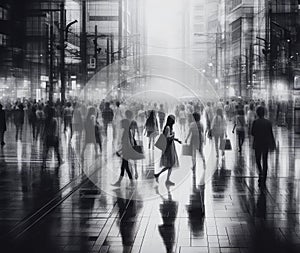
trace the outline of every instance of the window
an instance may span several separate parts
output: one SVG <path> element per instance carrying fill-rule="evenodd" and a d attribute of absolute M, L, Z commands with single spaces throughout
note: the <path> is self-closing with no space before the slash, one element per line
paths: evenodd
<path fill-rule="evenodd" d="M 232 40 L 233 43 L 237 41 L 238 40 L 240 40 L 241 36 L 241 19 L 239 19 L 235 21 L 231 24 Z"/>
<path fill-rule="evenodd" d="M 0 46 L 7 46 L 8 36 L 4 34 L 0 34 Z"/>
<path fill-rule="evenodd" d="M 8 10 L 7 9 L 0 6 L 0 20 L 8 20 Z"/>

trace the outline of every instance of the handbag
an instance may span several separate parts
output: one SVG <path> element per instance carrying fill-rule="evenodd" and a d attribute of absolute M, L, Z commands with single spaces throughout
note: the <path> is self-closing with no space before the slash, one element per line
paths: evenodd
<path fill-rule="evenodd" d="M 220 149 L 223 150 L 232 150 L 232 147 L 230 139 L 227 139 L 223 140 L 220 144 Z"/>
<path fill-rule="evenodd" d="M 155 144 L 155 148 L 156 147 L 161 150 L 164 151 L 165 151 L 167 144 L 167 139 L 163 133 L 161 133 L 158 139 Z"/>
<path fill-rule="evenodd" d="M 185 156 L 192 156 L 192 145 L 191 145 L 186 144 L 182 145 L 182 155 Z"/>
<path fill-rule="evenodd" d="M 142 143 L 140 143 L 138 144 L 136 140 L 133 137 L 133 143 L 132 147 L 135 152 L 134 153 L 136 154 L 132 154 L 132 160 L 141 160 L 145 158 L 144 151 Z"/>

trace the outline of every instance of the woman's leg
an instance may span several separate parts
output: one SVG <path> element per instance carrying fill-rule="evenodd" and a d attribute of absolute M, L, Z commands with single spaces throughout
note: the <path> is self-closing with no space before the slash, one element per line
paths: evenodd
<path fill-rule="evenodd" d="M 137 163 L 135 160 L 134 162 L 135 175 L 135 179 L 138 179 L 138 174 L 137 167 Z"/>
<path fill-rule="evenodd" d="M 194 147 L 192 147 L 192 161 L 193 169 L 196 165 L 196 148 Z"/>
<path fill-rule="evenodd" d="M 220 137 L 219 136 L 215 136 L 214 138 L 215 140 L 215 144 L 216 156 L 219 157 L 219 141 Z"/>
<path fill-rule="evenodd" d="M 175 185 L 175 182 L 174 184 L 171 180 L 170 182 L 170 178 L 172 171 L 172 167 L 168 169 L 167 180 L 166 179 L 166 184 L 171 185 Z"/>
<path fill-rule="evenodd" d="M 160 175 L 164 172 L 169 169 L 169 167 L 165 167 L 162 169 L 161 170 L 159 173 L 155 174 L 154 175 L 155 178 L 158 183 L 158 179 Z"/>
<path fill-rule="evenodd" d="M 59 150 L 59 144 L 56 144 L 54 148 L 54 150 L 56 154 L 58 162 L 59 166 L 60 165 L 62 161 L 61 158 Z"/>
<path fill-rule="evenodd" d="M 241 147 L 242 143 L 241 145 L 242 142 L 241 137 L 242 139 L 241 133 L 239 133 L 237 134 L 238 140 L 238 145 L 239 149 L 238 152 L 241 152 Z"/>
<path fill-rule="evenodd" d="M 111 185 L 114 186 L 119 187 L 121 184 L 121 182 L 124 176 L 126 167 L 126 161 L 127 163 L 127 167 L 128 165 L 128 161 L 127 161 L 124 159 L 122 159 L 121 169 L 119 179 L 113 184 Z"/>
<path fill-rule="evenodd" d="M 42 167 L 45 167 L 46 165 L 46 161 L 49 149 L 49 145 L 45 144 L 44 145 L 43 156 Z"/>
<path fill-rule="evenodd" d="M 127 160 L 123 159 L 125 161 L 124 164 L 126 172 L 130 180 L 132 180 L 132 176 L 129 166 L 129 162 Z"/>

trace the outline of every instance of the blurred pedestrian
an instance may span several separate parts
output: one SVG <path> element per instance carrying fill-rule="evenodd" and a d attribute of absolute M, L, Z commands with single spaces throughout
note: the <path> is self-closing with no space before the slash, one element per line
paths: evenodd
<path fill-rule="evenodd" d="M 163 127 L 164 122 L 165 120 L 165 116 L 166 114 L 164 109 L 164 105 L 162 104 L 160 104 L 160 107 L 158 111 L 158 115 L 159 121 L 160 130 L 162 133 Z"/>
<path fill-rule="evenodd" d="M 187 116 L 186 109 L 184 105 L 181 105 L 179 113 L 179 118 L 180 130 L 181 134 L 184 134 L 185 132 L 186 124 L 187 120 Z"/>
<path fill-rule="evenodd" d="M 58 125 L 57 120 L 58 119 L 54 118 L 55 114 L 55 110 L 53 107 L 49 107 L 47 112 L 47 116 L 45 120 L 44 137 L 44 142 L 43 161 L 42 168 L 45 168 L 46 164 L 46 161 L 49 150 L 52 146 L 53 149 L 54 147 L 59 167 L 62 162 L 59 150 L 59 140 Z"/>
<path fill-rule="evenodd" d="M 166 186 L 171 186 L 176 185 L 170 179 L 171 174 L 172 172 L 172 168 L 177 167 L 179 166 L 179 162 L 177 152 L 176 153 L 175 141 L 176 141 L 181 144 L 181 143 L 182 142 L 175 138 L 175 134 L 173 130 L 173 127 L 175 123 L 175 116 L 173 115 L 169 115 L 165 126 L 163 130 L 163 134 L 167 140 L 167 144 L 166 148 L 162 153 L 161 159 L 160 162 L 160 166 L 164 168 L 158 173 L 153 175 L 156 179 L 157 182 L 159 178 L 159 177 L 163 172 L 168 171 L 167 178 L 165 182 Z"/>
<path fill-rule="evenodd" d="M 36 138 L 37 140 L 39 135 L 41 136 L 43 135 L 45 119 L 45 114 L 43 110 L 42 105 L 39 105 L 37 110 L 36 111 Z"/>
<path fill-rule="evenodd" d="M 73 133 L 72 122 L 73 114 L 73 110 L 71 102 L 67 102 L 66 107 L 64 110 L 64 114 L 63 112 L 64 118 L 64 132 L 66 132 L 68 126 L 70 128 L 71 136 L 71 138 Z"/>
<path fill-rule="evenodd" d="M 106 102 L 104 107 L 102 111 L 102 115 L 104 130 L 105 135 L 107 136 L 108 125 L 111 124 L 112 124 L 112 122 L 114 118 L 114 113 L 112 109 L 110 107 L 110 103 L 108 102 Z"/>
<path fill-rule="evenodd" d="M 149 139 L 148 148 L 151 149 L 151 148 L 154 149 L 154 146 L 155 138 L 159 133 L 158 128 L 158 124 L 155 112 L 154 110 L 151 110 L 149 115 L 146 121 L 145 125 L 146 135 L 148 138 Z"/>
<path fill-rule="evenodd" d="M 223 114 L 223 110 L 220 108 L 218 108 L 214 117 L 212 121 L 211 128 L 212 136 L 214 137 L 216 153 L 217 158 L 219 158 L 219 151 L 221 148 L 222 154 L 223 158 L 225 154 L 224 150 L 224 146 L 223 144 L 227 135 L 226 131 L 227 127 L 227 124 L 225 118 Z"/>
<path fill-rule="evenodd" d="M 75 103 L 74 106 L 73 117 L 72 121 L 73 127 L 73 131 L 78 133 L 79 145 L 80 147 L 82 137 L 83 125 L 83 121 L 79 103 Z"/>
<path fill-rule="evenodd" d="M 200 121 L 201 117 L 199 113 L 195 112 L 197 113 L 193 113 L 193 116 L 194 120 L 190 125 L 189 131 L 185 141 L 187 144 L 187 142 L 190 137 L 190 144 L 192 147 L 192 156 L 193 168 L 195 168 L 196 164 L 196 154 L 198 150 L 203 161 L 204 169 L 206 168 L 205 161 L 204 152 L 203 154 L 204 134 L 204 129 L 203 125 Z"/>
<path fill-rule="evenodd" d="M 119 178 L 112 186 L 120 187 L 121 183 L 126 171 L 127 174 L 130 180 L 130 187 L 133 187 L 134 185 L 132 174 L 129 165 L 129 160 L 133 158 L 134 152 L 135 152 L 133 148 L 134 142 L 134 133 L 132 128 L 131 130 L 132 124 L 133 115 L 132 111 L 128 110 L 124 113 L 126 118 L 121 121 L 121 128 L 122 130 L 119 148 L 118 147 L 117 155 L 121 156 L 122 157 L 122 161 L 120 171 L 121 169 Z"/>
<path fill-rule="evenodd" d="M 4 146 L 5 145 L 4 138 L 4 134 L 7 129 L 6 124 L 6 118 L 5 111 L 1 108 L 3 108 L 2 104 L 0 104 L 0 140 L 1 146 Z"/>
<path fill-rule="evenodd" d="M 84 123 L 85 135 L 85 140 L 82 152 L 82 157 L 84 154 L 84 152 L 88 144 L 94 144 L 95 154 L 98 154 L 97 149 L 95 132 L 96 120 L 96 111 L 95 107 L 91 107 L 88 109 L 88 113 Z"/>
<path fill-rule="evenodd" d="M 15 137 L 16 141 L 20 138 L 21 141 L 22 139 L 23 130 L 24 120 L 24 107 L 22 103 L 18 102 L 15 107 L 14 114 L 14 122 L 16 129 L 16 135 Z"/>
<path fill-rule="evenodd" d="M 260 187 L 265 187 L 267 175 L 268 167 L 268 156 L 269 150 L 274 150 L 276 147 L 276 145 L 273 133 L 271 121 L 264 118 L 265 114 L 265 110 L 264 107 L 257 107 L 257 114 L 258 118 L 253 123 L 252 130 L 252 134 L 254 138 L 253 141 L 253 148 L 255 151 L 256 162 L 259 174 L 259 178 L 258 182 Z M 262 164 L 260 163 L 262 159 Z"/>
<path fill-rule="evenodd" d="M 245 129 L 246 125 L 244 111 L 243 109 L 239 109 L 235 118 L 234 125 L 232 132 L 234 135 L 235 130 L 236 130 L 238 142 L 238 152 L 240 153 L 242 152 L 242 148 L 245 138 Z"/>

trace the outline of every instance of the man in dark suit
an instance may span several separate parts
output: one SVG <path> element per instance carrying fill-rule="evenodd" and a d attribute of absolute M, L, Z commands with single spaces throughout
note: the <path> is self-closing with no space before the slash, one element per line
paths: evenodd
<path fill-rule="evenodd" d="M 254 138 L 253 143 L 253 148 L 255 152 L 256 161 L 259 173 L 259 186 L 264 188 L 266 181 L 268 166 L 268 156 L 269 150 L 273 150 L 276 148 L 274 136 L 273 134 L 271 121 L 264 118 L 265 110 L 262 106 L 258 107 L 256 112 L 258 117 L 253 123 L 252 128 L 252 134 Z M 262 159 L 263 163 L 261 166 L 261 160 Z"/>
<path fill-rule="evenodd" d="M 1 146 L 4 146 L 5 145 L 4 138 L 4 134 L 6 130 L 6 119 L 5 112 L 2 108 L 2 104 L 0 104 L 0 140 Z"/>

